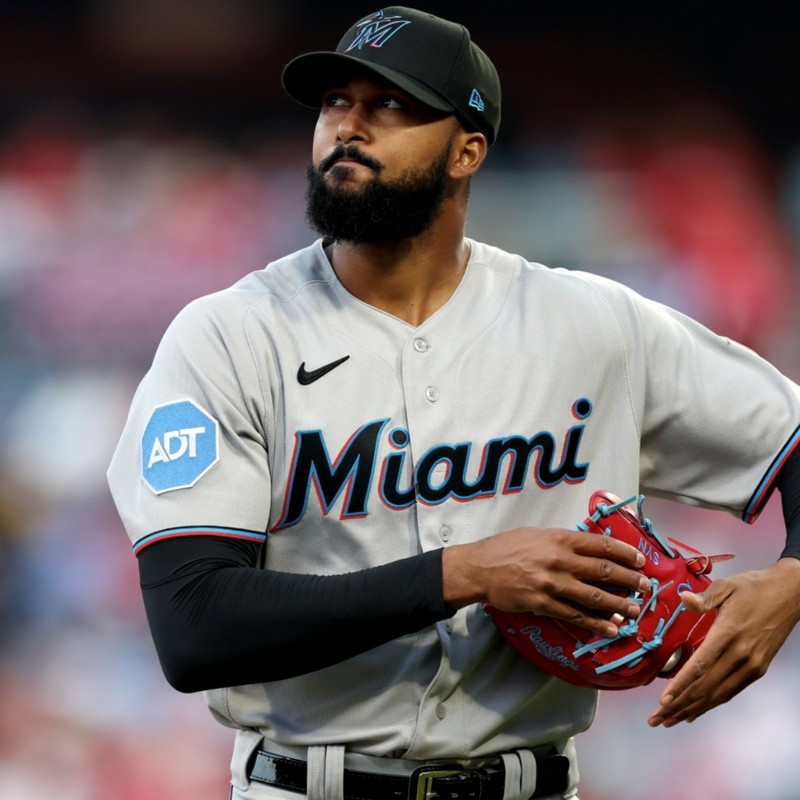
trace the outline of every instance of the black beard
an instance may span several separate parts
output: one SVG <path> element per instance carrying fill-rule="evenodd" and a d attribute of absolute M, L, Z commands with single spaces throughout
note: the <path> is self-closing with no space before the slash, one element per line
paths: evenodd
<path fill-rule="evenodd" d="M 447 185 L 447 165 L 450 146 L 449 142 L 442 152 L 428 169 L 410 168 L 394 181 L 382 181 L 379 176 L 381 165 L 347 148 L 341 148 L 315 167 L 311 162 L 307 168 L 307 221 L 316 232 L 329 239 L 357 244 L 395 242 L 418 236 L 429 228 L 441 213 Z M 373 168 L 376 174 L 359 189 L 344 188 L 336 177 L 336 170 L 348 168 L 331 166 L 331 162 L 345 155 Z M 326 182 L 324 175 L 330 170 L 333 180 Z"/>

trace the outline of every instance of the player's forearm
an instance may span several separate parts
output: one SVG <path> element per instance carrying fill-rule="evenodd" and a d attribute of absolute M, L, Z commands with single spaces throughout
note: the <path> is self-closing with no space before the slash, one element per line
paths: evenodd
<path fill-rule="evenodd" d="M 481 578 L 480 559 L 479 551 L 481 543 L 458 545 L 445 549 L 442 553 L 442 575 L 443 597 L 445 604 L 450 608 L 455 610 L 486 599 Z"/>
<path fill-rule="evenodd" d="M 174 689 L 189 692 L 234 685 L 274 681 L 318 670 L 444 619 L 450 614 L 441 599 L 441 558 L 437 551 L 364 571 L 334 576 L 297 575 L 263 570 L 254 566 L 256 549 L 251 545 L 197 537 L 156 543 L 142 552 L 139 561 L 142 589 L 150 627 L 164 673 Z"/>
<path fill-rule="evenodd" d="M 781 493 L 783 515 L 786 526 L 786 545 L 782 553 L 782 557 L 792 557 L 800 560 L 800 449 L 796 449 L 784 465 L 777 480 L 777 485 Z"/>

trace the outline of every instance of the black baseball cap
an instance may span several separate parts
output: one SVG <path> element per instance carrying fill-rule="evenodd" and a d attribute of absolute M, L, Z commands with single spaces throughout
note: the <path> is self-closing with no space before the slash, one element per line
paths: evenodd
<path fill-rule="evenodd" d="M 282 75 L 283 87 L 292 98 L 305 105 L 319 108 L 325 90 L 336 83 L 355 66 L 374 72 L 432 108 L 454 114 L 468 130 L 476 130 L 486 135 L 489 145 L 494 142 L 500 125 L 501 107 L 501 89 L 497 71 L 488 56 L 473 42 L 466 27 L 419 10 L 398 6 L 390 6 L 359 20 L 344 34 L 335 51 L 317 51 L 298 56 L 287 64 Z"/>

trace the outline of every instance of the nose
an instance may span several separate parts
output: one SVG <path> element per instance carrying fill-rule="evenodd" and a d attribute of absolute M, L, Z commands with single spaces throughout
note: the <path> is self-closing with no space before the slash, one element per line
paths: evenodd
<path fill-rule="evenodd" d="M 345 144 L 354 141 L 367 141 L 369 137 L 367 120 L 365 118 L 362 107 L 358 104 L 354 104 L 348 108 L 341 118 L 337 130 L 337 140 Z"/>

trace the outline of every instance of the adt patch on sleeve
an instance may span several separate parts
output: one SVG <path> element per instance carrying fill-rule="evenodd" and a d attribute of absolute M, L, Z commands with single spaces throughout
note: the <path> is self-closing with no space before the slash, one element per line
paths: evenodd
<path fill-rule="evenodd" d="M 219 459 L 218 432 L 218 422 L 210 415 L 191 400 L 183 400 L 155 407 L 142 436 L 142 476 L 150 488 L 157 494 L 194 485 Z"/>

